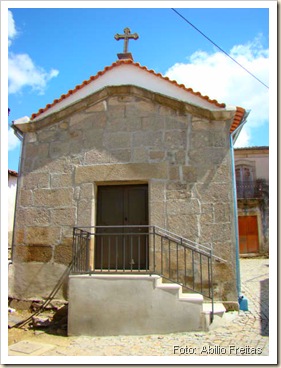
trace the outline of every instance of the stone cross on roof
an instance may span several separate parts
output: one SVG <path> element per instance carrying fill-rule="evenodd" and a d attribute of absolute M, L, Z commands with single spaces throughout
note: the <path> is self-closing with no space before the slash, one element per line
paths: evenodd
<path fill-rule="evenodd" d="M 124 39 L 124 44 L 123 53 L 121 54 L 117 54 L 119 59 L 124 59 L 128 58 L 133 59 L 131 53 L 128 52 L 128 45 L 129 39 L 132 39 L 137 40 L 139 37 L 137 33 L 131 34 L 131 32 L 129 28 L 128 27 L 124 29 L 124 33 L 123 35 L 119 34 L 117 34 L 113 37 L 118 41 L 121 39 Z"/>

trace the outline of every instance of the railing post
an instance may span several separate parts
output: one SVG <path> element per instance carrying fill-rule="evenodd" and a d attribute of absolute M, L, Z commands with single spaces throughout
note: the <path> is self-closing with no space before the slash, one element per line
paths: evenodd
<path fill-rule="evenodd" d="M 153 226 L 153 272 L 157 271 L 156 270 L 156 250 L 155 237 L 156 239 L 155 232 L 155 226 Z"/>
<path fill-rule="evenodd" d="M 77 265 L 76 262 L 76 229 L 74 226 L 73 231 L 73 235 L 72 252 L 73 267 L 74 273 L 76 270 Z"/>
<path fill-rule="evenodd" d="M 89 271 L 93 271 L 94 269 L 94 257 L 95 241 L 95 235 L 91 234 L 90 236 L 89 243 Z"/>

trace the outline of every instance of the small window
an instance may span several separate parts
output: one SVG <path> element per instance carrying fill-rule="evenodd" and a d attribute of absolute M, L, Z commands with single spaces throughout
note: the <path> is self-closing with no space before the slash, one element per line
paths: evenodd
<path fill-rule="evenodd" d="M 236 181 L 239 182 L 252 182 L 254 179 L 253 171 L 254 171 L 252 167 L 243 165 L 238 165 L 240 166 L 236 166 L 235 172 L 236 170 Z"/>
<path fill-rule="evenodd" d="M 255 177 L 254 167 L 246 165 L 237 165 L 235 169 L 236 177 L 237 197 L 240 198 L 254 198 L 255 184 L 254 175 Z"/>

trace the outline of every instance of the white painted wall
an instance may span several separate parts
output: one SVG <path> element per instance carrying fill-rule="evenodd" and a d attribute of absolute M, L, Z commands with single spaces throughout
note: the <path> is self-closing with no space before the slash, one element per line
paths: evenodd
<path fill-rule="evenodd" d="M 258 179 L 266 179 L 267 182 L 269 182 L 269 157 L 268 153 L 259 152 L 256 150 L 252 152 L 250 151 L 252 150 L 238 150 L 236 151 L 235 152 L 235 165 L 246 164 L 249 162 L 251 166 L 255 166 L 255 178 Z"/>
<path fill-rule="evenodd" d="M 265 179 L 268 181 L 269 181 L 269 159 L 268 155 L 263 155 L 265 156 L 258 156 L 254 158 L 256 163 L 256 178 L 260 178 Z"/>

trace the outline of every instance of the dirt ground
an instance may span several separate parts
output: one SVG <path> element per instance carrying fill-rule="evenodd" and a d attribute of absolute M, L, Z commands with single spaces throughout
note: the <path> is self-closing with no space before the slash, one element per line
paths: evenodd
<path fill-rule="evenodd" d="M 32 323 L 32 320 L 28 323 L 20 327 L 13 327 L 8 329 L 8 345 L 15 344 L 15 343 L 23 340 L 27 340 L 45 343 L 48 344 L 57 344 L 61 346 L 67 346 L 71 341 L 71 337 L 67 337 L 67 332 L 65 320 L 65 310 L 61 318 L 55 318 L 55 312 L 51 311 L 47 311 L 40 314 L 40 317 L 50 317 L 50 323 L 45 327 L 39 326 L 35 327 Z M 22 321 L 30 317 L 30 316 L 35 313 L 27 310 L 16 310 L 8 315 L 9 319 L 17 320 Z"/>

